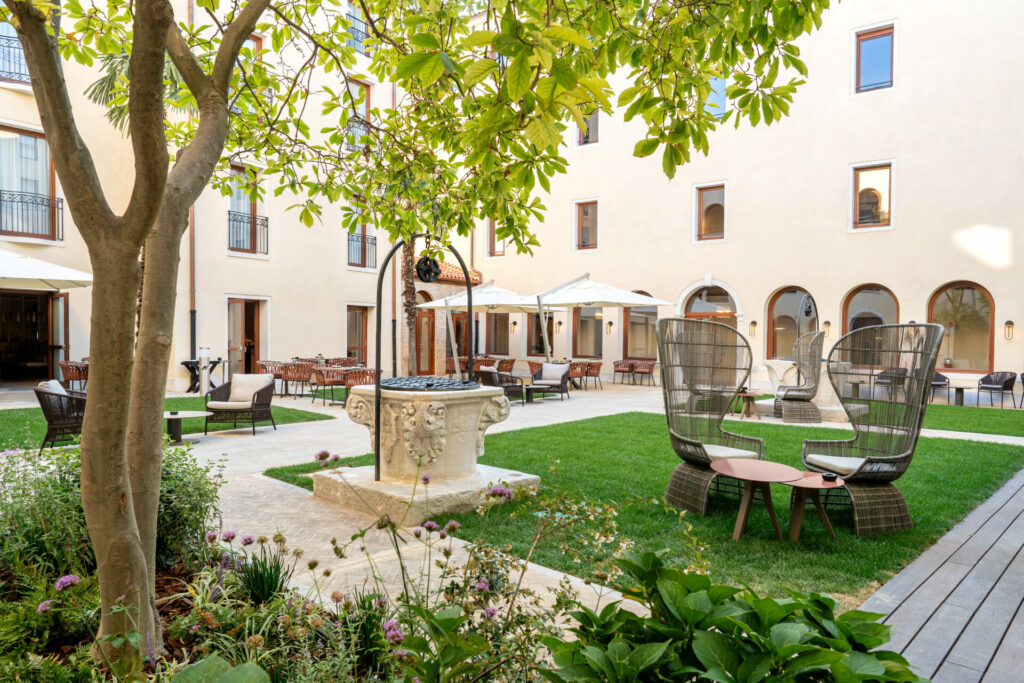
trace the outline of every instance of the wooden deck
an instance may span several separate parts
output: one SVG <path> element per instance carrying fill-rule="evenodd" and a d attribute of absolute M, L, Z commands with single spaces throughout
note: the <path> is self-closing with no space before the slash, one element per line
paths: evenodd
<path fill-rule="evenodd" d="M 888 614 L 884 621 L 894 627 L 889 648 L 901 652 L 920 674 L 938 683 L 1003 682 L 1024 680 L 1024 548 L 1024 474 L 1023 470 L 865 602 L 861 609 Z"/>

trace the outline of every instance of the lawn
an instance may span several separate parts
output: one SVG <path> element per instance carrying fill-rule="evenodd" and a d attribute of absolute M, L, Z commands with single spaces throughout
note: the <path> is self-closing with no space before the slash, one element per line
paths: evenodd
<path fill-rule="evenodd" d="M 908 473 L 897 483 L 908 499 L 916 528 L 896 533 L 862 538 L 854 537 L 849 512 L 829 512 L 838 537 L 831 540 L 814 514 L 807 514 L 798 544 L 776 541 L 763 505 L 754 506 L 746 532 L 738 543 L 730 540 L 739 500 L 713 496 L 707 517 L 687 515 L 697 539 L 706 544 L 713 579 L 781 594 L 784 587 L 827 592 L 861 598 L 901 569 L 1024 466 L 1024 448 L 996 444 L 922 438 Z M 678 458 L 669 445 L 663 415 L 632 413 L 562 424 L 488 435 L 482 463 L 541 475 L 542 485 L 551 485 L 557 479 L 565 490 L 611 503 L 646 497 L 660 499 Z M 678 516 L 646 503 L 620 510 L 617 519 L 621 531 L 641 548 L 666 549 L 681 560 L 685 555 Z M 483 538 L 499 544 L 510 543 L 515 553 L 526 553 L 535 527 L 531 515 L 510 515 L 519 505 L 495 508 L 485 516 L 472 513 L 455 516 L 464 526 L 457 536 L 467 539 Z M 798 466 L 803 437 L 847 439 L 851 432 L 729 421 L 729 430 L 764 438 L 766 459 Z M 585 577 L 593 568 L 577 564 L 553 547 L 540 549 L 534 559 L 541 564 Z M 269 470 L 265 474 L 310 488 L 312 482 L 300 473 L 317 469 L 316 463 Z M 774 486 L 775 505 L 784 528 L 788 523 L 788 487 Z M 344 464 L 369 464 L 373 459 L 365 455 Z M 557 459 L 557 475 L 550 474 L 551 458 Z"/>
<path fill-rule="evenodd" d="M 46 424 L 41 409 L 37 408 L 14 409 L 0 410 L 0 449 L 33 447 L 37 449 L 45 434 Z M 274 404 L 271 408 L 275 420 L 278 425 L 291 423 L 333 419 L 328 415 Z M 167 410 L 191 411 L 202 410 L 204 406 L 203 398 L 198 396 L 170 398 L 165 399 L 165 406 Z M 190 418 L 182 421 L 183 434 L 203 432 L 204 419 L 200 418 Z M 231 424 L 212 424 L 209 431 L 232 429 Z M 305 405 L 299 401 L 294 401 L 299 405 Z M 288 403 L 288 399 L 281 400 Z"/>
<path fill-rule="evenodd" d="M 1024 410 L 978 407 L 931 404 L 927 409 L 923 425 L 926 428 L 933 429 L 1018 436 L 1024 436 Z"/>

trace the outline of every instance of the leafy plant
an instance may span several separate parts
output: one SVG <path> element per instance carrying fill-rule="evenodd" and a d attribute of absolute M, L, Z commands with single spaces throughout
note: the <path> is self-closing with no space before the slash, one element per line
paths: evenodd
<path fill-rule="evenodd" d="M 270 683 L 270 678 L 265 671 L 255 664 L 248 662 L 234 667 L 225 660 L 217 655 L 213 654 L 202 660 L 186 667 L 173 677 L 176 683 Z"/>
<path fill-rule="evenodd" d="M 240 560 L 236 570 L 236 574 L 249 599 L 256 604 L 265 604 L 275 597 L 285 592 L 294 570 L 295 558 L 289 556 L 283 543 L 275 543 L 272 551 L 265 539 L 261 539 L 257 552 L 247 552 Z"/>
<path fill-rule="evenodd" d="M 585 608 L 571 613 L 578 624 L 569 630 L 577 637 L 568 641 L 558 638 L 545 638 L 556 667 L 541 672 L 549 681 L 607 681 L 611 682 L 689 680 L 735 683 L 751 681 L 921 681 L 911 670 L 906 660 L 894 652 L 877 649 L 889 640 L 890 627 L 877 622 L 880 615 L 853 610 L 836 616 L 836 600 L 816 592 L 806 596 L 792 591 L 788 599 L 762 598 L 748 590 L 713 584 L 707 576 L 664 565 L 661 553 L 646 552 L 641 555 L 630 552 L 617 564 L 637 582 L 637 587 L 622 590 L 626 598 L 643 604 L 650 612 L 647 616 L 637 615 L 614 602 L 599 612 Z"/>

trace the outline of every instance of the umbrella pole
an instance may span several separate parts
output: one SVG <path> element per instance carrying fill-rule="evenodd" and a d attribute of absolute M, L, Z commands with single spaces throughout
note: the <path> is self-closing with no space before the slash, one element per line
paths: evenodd
<path fill-rule="evenodd" d="M 449 302 L 446 297 L 445 304 L 445 311 L 450 345 L 452 350 L 453 366 L 456 372 L 461 378 L 461 370 L 458 357 L 458 349 L 455 336 L 453 319 Z"/>
<path fill-rule="evenodd" d="M 542 336 L 544 342 L 546 363 L 551 363 L 551 348 L 549 339 L 547 333 L 547 325 L 546 327 L 547 318 L 544 310 L 542 294 L 537 296 L 539 314 L 541 326 Z"/>

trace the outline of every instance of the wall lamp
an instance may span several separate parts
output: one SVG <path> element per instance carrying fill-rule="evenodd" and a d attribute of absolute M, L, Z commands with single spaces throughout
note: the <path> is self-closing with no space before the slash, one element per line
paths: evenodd
<path fill-rule="evenodd" d="M 614 324 L 612 321 L 610 321 L 606 323 L 606 335 L 611 335 L 613 330 Z"/>
<path fill-rule="evenodd" d="M 752 321 L 749 323 L 748 330 L 749 336 L 752 337 L 756 336 L 757 326 L 757 321 Z"/>
<path fill-rule="evenodd" d="M 830 334 L 831 322 L 827 320 L 825 321 L 824 321 L 822 326 L 823 328 L 824 334 L 827 338 Z"/>
<path fill-rule="evenodd" d="M 1004 325 L 1004 339 L 1009 341 L 1013 339 L 1014 327 L 1014 322 L 1011 320 L 1007 320 Z"/>
<path fill-rule="evenodd" d="M 518 321 L 513 320 L 511 323 L 511 330 L 513 334 L 515 334 L 517 330 L 518 325 Z"/>
<path fill-rule="evenodd" d="M 559 320 L 555 323 L 556 332 L 560 333 L 561 331 L 563 326 L 563 322 Z"/>

